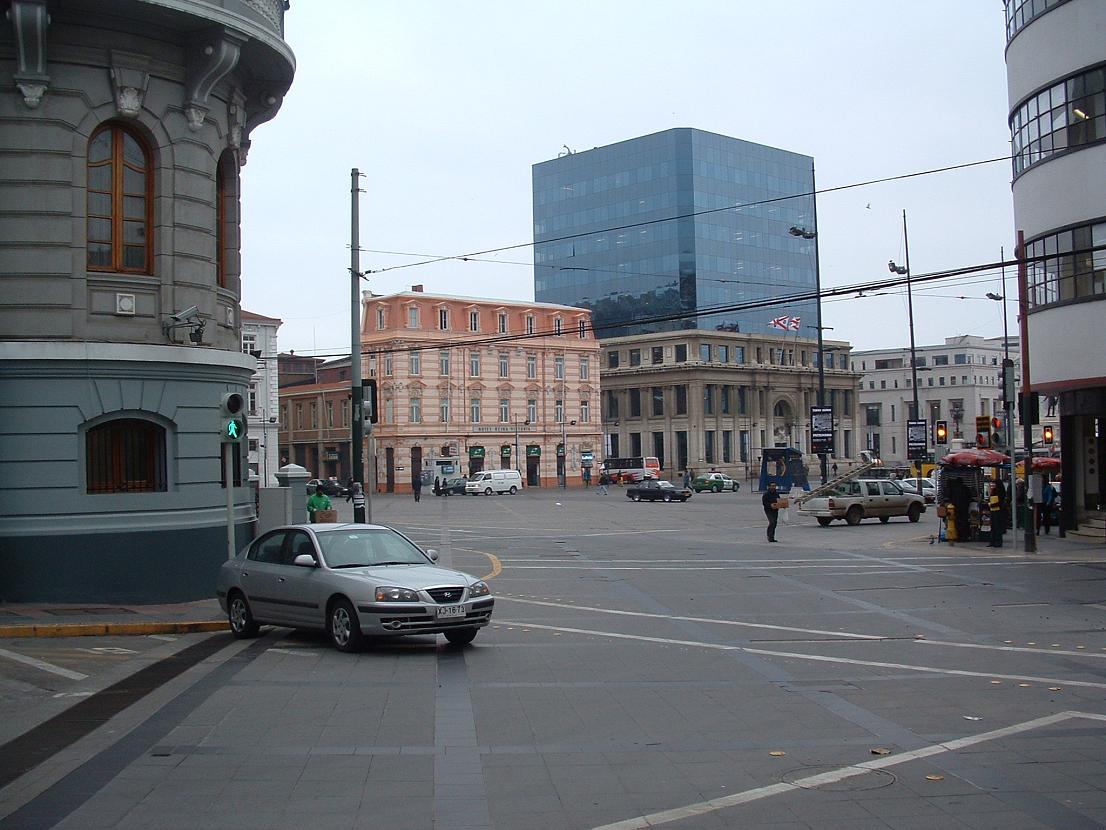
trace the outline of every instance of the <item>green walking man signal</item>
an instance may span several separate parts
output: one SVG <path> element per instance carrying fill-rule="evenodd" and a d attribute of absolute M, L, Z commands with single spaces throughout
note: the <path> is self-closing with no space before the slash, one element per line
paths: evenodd
<path fill-rule="evenodd" d="M 223 425 L 222 434 L 223 441 L 240 442 L 245 434 L 246 430 L 245 409 L 245 398 L 241 393 L 231 392 L 222 394 L 220 401 L 220 413 Z"/>

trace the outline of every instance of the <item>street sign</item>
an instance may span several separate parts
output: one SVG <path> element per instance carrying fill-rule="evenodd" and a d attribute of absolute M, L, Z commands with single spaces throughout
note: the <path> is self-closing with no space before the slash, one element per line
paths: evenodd
<path fill-rule="evenodd" d="M 810 406 L 810 413 L 811 452 L 816 455 L 828 454 L 833 452 L 833 407 L 821 406 Z"/>
<path fill-rule="evenodd" d="M 928 420 L 907 420 L 907 460 L 925 460 L 928 456 Z"/>

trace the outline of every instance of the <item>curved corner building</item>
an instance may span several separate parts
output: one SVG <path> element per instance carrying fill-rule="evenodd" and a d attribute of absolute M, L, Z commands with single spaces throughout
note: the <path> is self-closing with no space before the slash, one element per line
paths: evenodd
<path fill-rule="evenodd" d="M 1106 4 L 1099 0 L 1005 0 L 1008 44 L 1006 51 L 1013 161 L 1013 199 L 1017 230 L 1025 233 L 1028 268 L 1030 379 L 1036 393 L 1058 397 L 1063 470 L 1062 525 L 1070 529 L 1092 517 L 1101 517 L 1106 478 L 1102 463 L 1106 442 L 1106 153 Z"/>
<path fill-rule="evenodd" d="M 242 352 L 240 340 L 239 175 L 255 127 L 275 116 L 294 77 L 294 58 L 283 37 L 284 0 L 9 0 L 0 28 L 0 601 L 165 602 L 212 596 L 215 572 L 228 551 L 228 512 L 222 458 L 232 458 L 232 518 L 237 544 L 250 537 L 255 519 L 245 460 L 248 444 L 222 442 L 221 395 L 247 391 L 256 360 Z"/>

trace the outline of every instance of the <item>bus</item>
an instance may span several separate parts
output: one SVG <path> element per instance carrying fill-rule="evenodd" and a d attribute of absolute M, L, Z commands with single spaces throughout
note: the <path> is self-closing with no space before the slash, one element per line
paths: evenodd
<path fill-rule="evenodd" d="M 658 458 L 654 456 L 639 456 L 635 457 L 607 458 L 603 463 L 603 470 L 616 482 L 636 482 L 648 478 L 656 479 L 660 477 L 660 463 Z"/>

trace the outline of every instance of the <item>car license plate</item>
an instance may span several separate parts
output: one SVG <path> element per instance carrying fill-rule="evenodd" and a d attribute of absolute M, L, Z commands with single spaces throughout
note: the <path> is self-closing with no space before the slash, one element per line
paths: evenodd
<path fill-rule="evenodd" d="M 455 605 L 451 606 L 442 606 L 437 608 L 437 618 L 453 618 L 464 617 L 466 613 L 465 607 L 460 605 Z"/>

